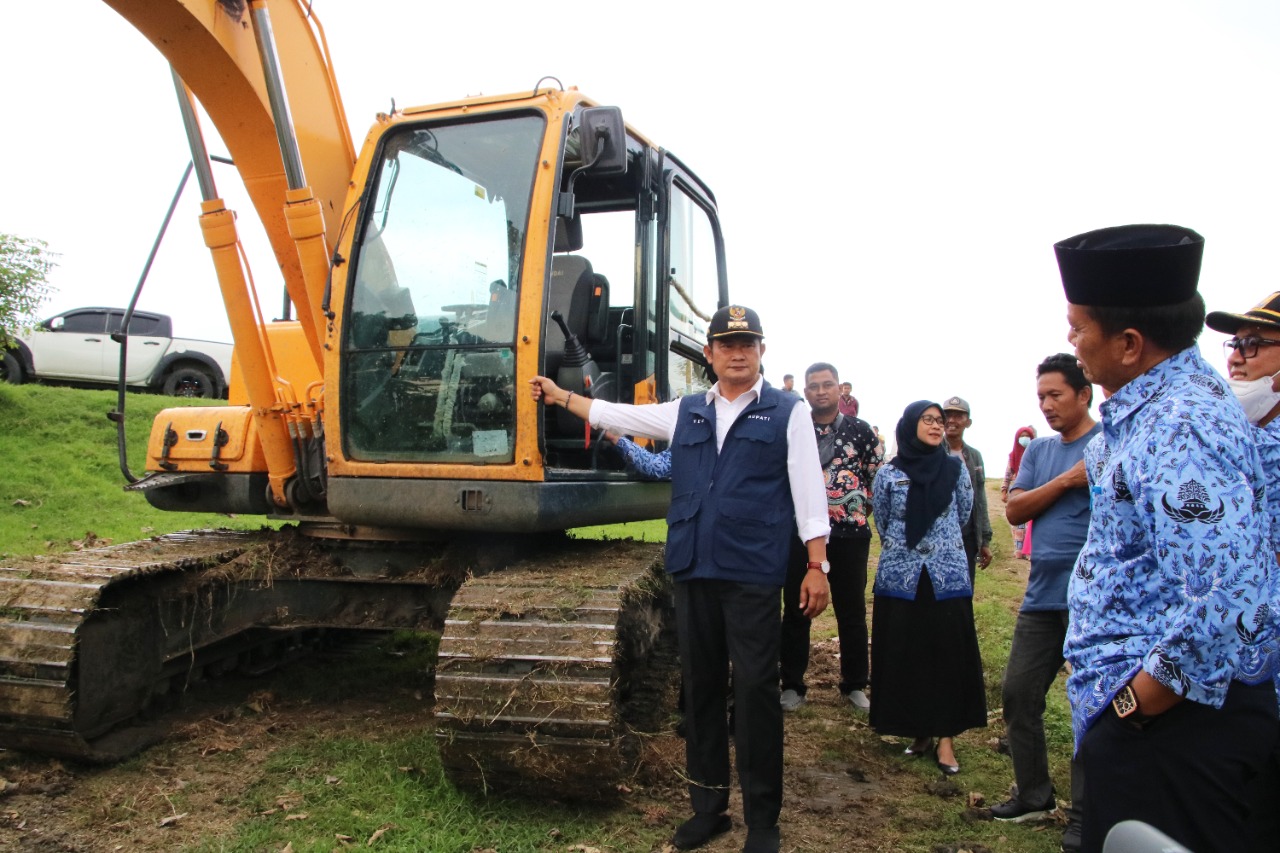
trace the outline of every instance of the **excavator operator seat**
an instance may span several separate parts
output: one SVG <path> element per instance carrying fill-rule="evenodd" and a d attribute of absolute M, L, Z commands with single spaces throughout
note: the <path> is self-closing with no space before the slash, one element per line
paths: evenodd
<path fill-rule="evenodd" d="M 547 307 L 544 343 L 546 360 L 545 375 L 555 377 L 563 359 L 565 340 L 560 327 L 550 316 L 557 310 L 564 318 L 569 329 L 594 356 L 592 347 L 604 343 L 608 337 L 609 303 L 609 284 L 605 277 L 594 272 L 589 259 L 577 254 L 569 254 L 583 248 L 580 220 L 561 217 L 557 221 L 555 246 L 547 292 Z"/>

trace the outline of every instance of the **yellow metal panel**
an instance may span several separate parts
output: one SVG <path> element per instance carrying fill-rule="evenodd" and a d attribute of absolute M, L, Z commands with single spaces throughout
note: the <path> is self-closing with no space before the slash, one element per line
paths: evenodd
<path fill-rule="evenodd" d="M 266 471 L 266 462 L 250 408 L 246 406 L 222 406 L 218 407 L 193 407 L 168 409 L 159 413 L 154 422 L 148 445 L 146 470 L 151 471 L 173 470 L 209 472 L 213 453 L 215 432 L 219 427 L 227 433 L 228 443 L 219 449 L 218 461 L 226 465 L 226 472 L 237 473 Z M 177 442 L 169 448 L 167 457 L 163 456 L 166 433 L 171 429 L 176 434 Z M 177 465 L 176 469 L 161 468 L 162 460 Z"/>
<path fill-rule="evenodd" d="M 264 329 L 279 376 L 292 389 L 298 403 L 316 396 L 315 386 L 322 382 L 322 378 L 310 353 L 300 324 L 296 321 L 269 323 Z M 249 403 L 240 361 L 240 349 L 236 348 L 233 357 L 231 382 L 228 402 L 232 405 L 241 405 Z M 307 388 L 313 388 L 311 395 L 307 395 Z"/>

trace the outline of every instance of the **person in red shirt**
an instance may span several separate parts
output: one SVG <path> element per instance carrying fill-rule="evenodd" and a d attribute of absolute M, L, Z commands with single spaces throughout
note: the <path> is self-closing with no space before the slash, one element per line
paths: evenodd
<path fill-rule="evenodd" d="M 840 414 L 849 417 L 858 417 L 859 405 L 858 400 L 851 394 L 852 388 L 851 383 L 847 382 L 841 382 L 840 387 L 841 392 L 838 405 Z"/>

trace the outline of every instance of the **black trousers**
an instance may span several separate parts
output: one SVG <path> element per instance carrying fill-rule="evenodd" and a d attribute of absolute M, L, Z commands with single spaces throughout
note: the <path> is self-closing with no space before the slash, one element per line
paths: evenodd
<path fill-rule="evenodd" d="M 743 796 L 743 820 L 748 827 L 765 828 L 776 826 L 782 802 L 783 725 L 777 676 L 779 626 L 778 587 L 713 580 L 676 581 L 675 586 L 676 617 L 682 670 L 686 728 L 686 766 L 693 812 L 717 814 L 728 809 L 730 776 L 728 724 L 724 699 L 732 661 L 737 769 Z"/>
<path fill-rule="evenodd" d="M 841 693 L 865 689 L 868 682 L 868 635 L 865 598 L 870 538 L 838 537 L 832 536 L 827 545 L 831 602 L 835 614 L 840 645 Z M 783 600 L 783 616 L 780 643 L 780 673 L 782 690 L 792 689 L 802 696 L 807 691 L 804 678 L 809 662 L 811 621 L 799 607 L 800 588 L 807 571 L 808 551 L 798 538 L 793 540 Z"/>
<path fill-rule="evenodd" d="M 1251 805 L 1250 824 L 1252 841 L 1249 850 L 1253 853 L 1272 853 L 1280 848 L 1280 732 L 1278 732 L 1277 743 L 1254 782 L 1250 798 Z"/>
<path fill-rule="evenodd" d="M 1082 739 L 1078 753 L 1086 776 L 1082 850 L 1086 853 L 1100 853 L 1107 833 L 1117 823 L 1131 818 L 1147 822 L 1196 853 L 1231 853 L 1248 850 L 1251 785 L 1271 755 L 1278 733 L 1276 691 L 1270 682 L 1253 686 L 1232 682 L 1222 710 L 1185 700 L 1140 728 L 1121 720 L 1110 708 L 1097 719 Z"/>
<path fill-rule="evenodd" d="M 1035 808 L 1050 800 L 1053 793 L 1044 724 L 1046 697 L 1063 663 L 1063 648 L 1068 626 L 1068 610 L 1030 611 L 1022 610 L 1017 617 L 1002 687 L 1003 712 L 1019 801 L 1028 807 Z M 1084 772 L 1077 758 L 1071 761 L 1071 809 L 1068 816 L 1079 820 L 1084 804 Z"/>

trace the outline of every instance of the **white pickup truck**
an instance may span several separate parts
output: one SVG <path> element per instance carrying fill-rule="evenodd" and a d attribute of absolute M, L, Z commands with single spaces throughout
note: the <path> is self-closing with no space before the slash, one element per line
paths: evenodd
<path fill-rule="evenodd" d="M 17 348 L 4 351 L 0 378 L 18 384 L 31 380 L 53 380 L 62 382 L 116 385 L 119 374 L 120 346 L 111 335 L 122 327 L 125 310 L 117 308 L 88 307 L 70 310 L 43 321 L 35 333 L 18 339 Z M 128 333 L 126 384 L 133 388 L 152 389 L 169 395 L 210 398 L 226 396 L 233 349 L 232 344 L 173 338 L 170 316 L 135 310 Z"/>

